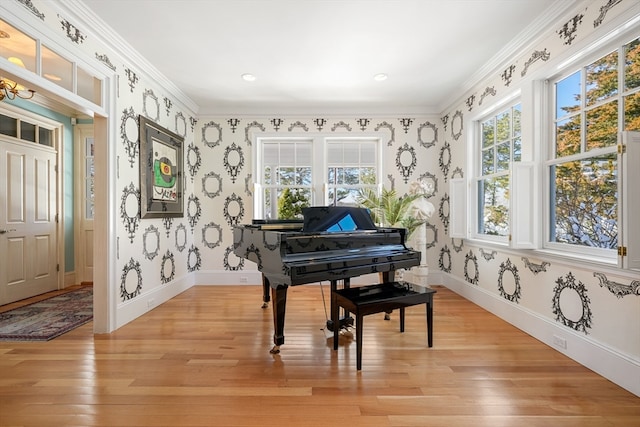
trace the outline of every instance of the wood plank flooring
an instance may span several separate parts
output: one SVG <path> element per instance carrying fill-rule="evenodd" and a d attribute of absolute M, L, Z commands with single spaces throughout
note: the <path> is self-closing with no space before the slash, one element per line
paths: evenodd
<path fill-rule="evenodd" d="M 364 318 L 363 370 L 357 373 L 355 339 L 343 333 L 339 350 L 333 352 L 332 343 L 323 330 L 326 318 L 320 285 L 290 287 L 285 328 L 285 344 L 280 355 L 271 355 L 272 333 L 271 309 L 261 309 L 261 289 L 255 286 L 196 286 L 111 334 L 93 335 L 91 322 L 47 343 L 0 342 L 0 426 L 319 426 L 377 426 L 480 427 L 486 426 L 559 427 L 640 426 L 640 399 L 443 287 L 438 286 L 434 301 L 434 348 L 427 348 L 424 305 L 406 309 L 406 331 L 399 334 L 398 313 L 393 313 L 391 321 L 385 321 L 382 314 Z M 328 285 L 323 286 L 329 311 Z"/>

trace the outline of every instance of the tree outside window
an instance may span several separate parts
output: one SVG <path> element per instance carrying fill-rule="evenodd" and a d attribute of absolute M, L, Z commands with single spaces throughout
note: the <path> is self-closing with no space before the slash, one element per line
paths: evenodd
<path fill-rule="evenodd" d="M 381 140 L 379 136 L 350 136 L 317 135 L 309 136 L 274 137 L 270 136 L 258 137 L 256 141 L 257 151 L 256 172 L 257 182 L 255 214 L 258 219 L 302 219 L 302 208 L 311 206 L 334 205 L 345 205 L 356 206 L 358 192 L 363 189 L 371 189 L 378 192 L 380 162 Z"/>
<path fill-rule="evenodd" d="M 262 188 L 263 214 L 266 219 L 287 219 L 302 218 L 302 208 L 312 205 L 312 140 L 270 140 L 261 143 L 262 165 L 263 169 L 261 180 Z"/>
<path fill-rule="evenodd" d="M 621 48 L 606 55 L 555 83 L 555 125 L 553 158 L 550 163 L 549 172 L 551 187 L 550 197 L 551 215 L 549 241 L 558 243 L 607 249 L 615 249 L 618 244 L 618 181 L 619 175 L 617 146 L 619 132 L 623 130 L 640 130 L 640 39 L 636 39 Z"/>
<path fill-rule="evenodd" d="M 479 175 L 477 179 L 478 212 L 477 223 L 477 234 L 487 236 L 496 236 L 500 238 L 506 238 L 510 232 L 510 180 L 509 176 L 512 162 L 521 161 L 521 105 L 517 103 L 485 119 L 480 121 L 480 158 Z"/>
<path fill-rule="evenodd" d="M 377 192 L 378 151 L 379 139 L 332 139 L 327 142 L 327 171 L 328 205 L 337 205 L 356 206 L 359 192 L 364 189 L 370 189 Z"/>

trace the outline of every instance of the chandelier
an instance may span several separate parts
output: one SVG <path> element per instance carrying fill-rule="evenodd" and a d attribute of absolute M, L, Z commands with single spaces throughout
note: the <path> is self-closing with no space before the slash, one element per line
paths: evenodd
<path fill-rule="evenodd" d="M 35 95 L 35 91 L 31 89 L 27 89 L 17 83 L 7 79 L 0 79 L 0 102 L 6 98 L 10 100 L 16 99 L 16 97 L 24 99 L 30 99 Z M 28 93 L 24 93 L 25 90 Z"/>

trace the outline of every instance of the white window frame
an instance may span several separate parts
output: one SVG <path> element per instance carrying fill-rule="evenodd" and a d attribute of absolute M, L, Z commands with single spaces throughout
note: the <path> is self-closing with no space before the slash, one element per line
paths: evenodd
<path fill-rule="evenodd" d="M 531 159 L 536 158 L 534 141 L 539 137 L 533 126 L 533 118 L 539 113 L 532 108 L 535 88 L 530 90 L 514 89 L 511 93 L 469 118 L 466 165 L 469 172 L 467 177 L 458 177 L 450 179 L 450 210 L 451 226 L 449 234 L 453 238 L 467 239 L 480 243 L 515 249 L 539 249 L 539 240 L 538 189 L 539 165 Z M 521 104 L 521 159 L 517 162 L 511 162 L 510 166 L 509 235 L 505 237 L 477 233 L 478 203 L 477 179 L 481 176 L 480 164 L 481 145 L 480 124 L 487 118 L 517 104 Z"/>
<path fill-rule="evenodd" d="M 364 133 L 356 136 L 352 134 L 338 133 L 295 133 L 284 134 L 278 133 L 256 133 L 251 135 L 253 151 L 252 156 L 252 171 L 254 179 L 253 200 L 253 219 L 265 219 L 265 214 L 262 210 L 264 205 L 262 197 L 264 184 L 263 177 L 264 163 L 261 155 L 262 151 L 262 146 L 265 141 L 296 141 L 307 140 L 312 142 L 312 163 L 311 206 L 323 206 L 328 204 L 328 198 L 329 186 L 327 174 L 328 166 L 328 142 L 337 140 L 344 141 L 350 141 L 375 140 L 377 144 L 376 155 L 376 165 L 377 169 L 376 180 L 376 186 L 380 191 L 384 166 L 383 145 L 384 135 L 377 133 Z"/>
<path fill-rule="evenodd" d="M 323 173 L 324 175 L 324 204 L 333 204 L 330 194 L 333 189 L 361 190 L 366 188 L 375 189 L 379 194 L 380 188 L 380 164 L 382 156 L 381 145 L 381 139 L 376 137 L 371 138 L 361 137 L 332 137 L 324 138 L 324 144 L 325 152 Z M 328 176 L 330 164 L 329 145 L 337 143 L 348 144 L 349 142 L 360 143 L 358 142 L 375 143 L 375 158 L 372 165 L 375 169 L 375 184 L 341 184 L 328 182 Z M 353 167 L 361 168 L 371 166 L 363 161 L 360 153 L 358 160 L 350 163 L 336 163 L 333 167 L 343 166 L 344 168 Z M 352 205 L 357 203 L 353 200 Z"/>
<path fill-rule="evenodd" d="M 521 91 L 517 90 L 503 99 L 480 111 L 471 118 L 472 126 L 472 132 L 470 140 L 471 146 L 469 152 L 470 176 L 467 184 L 469 192 L 468 204 L 469 217 L 468 221 L 469 237 L 474 240 L 506 246 L 510 244 L 513 229 L 517 226 L 514 212 L 515 206 L 514 199 L 513 183 L 514 166 L 521 162 L 510 161 L 509 166 L 509 233 L 505 236 L 490 235 L 479 232 L 479 217 L 480 213 L 479 201 L 478 182 L 485 178 L 482 174 L 482 123 L 519 104 L 521 108 L 521 156 L 524 144 L 523 137 L 522 122 L 524 105 L 522 101 Z M 452 181 L 452 199 L 460 199 L 461 184 Z M 457 206 L 458 202 L 454 200 L 453 204 Z M 461 215 L 457 208 L 456 215 Z"/>
<path fill-rule="evenodd" d="M 551 241 L 552 220 L 551 209 L 551 182 L 550 171 L 552 165 L 566 162 L 576 159 L 593 157 L 597 155 L 618 151 L 617 161 L 618 167 L 618 212 L 617 216 L 618 232 L 618 245 L 640 237 L 636 236 L 630 237 L 624 227 L 628 220 L 626 216 L 629 211 L 625 207 L 632 201 L 624 199 L 624 194 L 628 185 L 624 182 L 628 179 L 623 166 L 629 159 L 623 159 L 619 147 L 623 145 L 621 126 L 624 113 L 622 100 L 625 93 L 623 82 L 624 77 L 623 73 L 619 74 L 619 82 L 617 98 L 619 103 L 618 107 L 618 140 L 616 146 L 598 149 L 560 158 L 555 158 L 555 83 L 571 75 L 577 71 L 582 70 L 582 88 L 584 88 L 584 68 L 613 51 L 619 51 L 621 47 L 636 39 L 640 34 L 635 31 L 625 33 L 606 43 L 594 43 L 583 51 L 573 56 L 574 60 L 565 62 L 558 67 L 559 72 L 552 75 L 546 79 L 547 87 L 543 97 L 547 108 L 546 120 L 544 120 L 547 144 L 544 145 L 543 168 L 543 192 L 542 196 L 543 204 L 543 233 L 542 244 L 543 250 L 564 256 L 589 261 L 600 264 L 615 265 L 622 268 L 630 268 L 625 260 L 613 249 L 598 248 L 555 242 Z M 619 55 L 618 64 L 624 63 L 624 58 Z M 581 115 L 585 114 L 586 109 L 581 105 Z M 580 123 L 586 126 L 584 116 Z M 581 133 L 581 140 L 586 137 Z"/>
<path fill-rule="evenodd" d="M 512 110 L 514 106 L 519 105 L 522 112 L 522 102 L 519 96 L 514 96 L 503 102 L 492 107 L 491 110 L 476 119 L 473 123 L 474 131 L 473 146 L 474 150 L 473 167 L 473 174 L 471 186 L 474 195 L 473 212 L 474 221 L 471 225 L 471 231 L 474 239 L 506 244 L 508 243 L 511 232 L 513 212 L 513 202 L 509 196 L 509 230 L 505 236 L 498 236 L 480 233 L 479 229 L 480 217 L 481 214 L 479 205 L 480 201 L 480 195 L 478 191 L 479 182 L 485 180 L 486 176 L 482 172 L 482 124 L 489 120 L 493 119 L 507 110 Z M 495 172 L 489 175 L 507 175 L 509 179 L 509 191 L 510 196 L 514 193 L 510 190 L 513 186 L 512 173 L 514 163 L 513 159 L 513 140 L 510 134 L 510 157 L 508 170 L 500 172 Z M 522 128 L 521 126 L 520 139 L 520 143 L 522 147 Z M 493 160 L 495 160 L 495 153 Z"/>
<path fill-rule="evenodd" d="M 270 188 L 274 190 L 288 188 L 297 189 L 301 188 L 305 189 L 308 188 L 311 194 L 311 203 L 313 204 L 314 197 L 313 178 L 313 171 L 314 167 L 313 160 L 315 156 L 313 152 L 314 148 L 313 138 L 303 137 L 294 137 L 290 138 L 276 137 L 260 138 L 257 145 L 256 161 L 257 165 L 256 174 L 256 184 L 254 188 L 254 202 L 254 212 L 259 211 L 261 216 L 254 215 L 254 218 L 267 219 L 274 219 L 271 212 L 263 212 L 264 202 L 263 196 L 266 188 Z M 264 178 L 264 171 L 266 167 L 262 154 L 264 146 L 268 143 L 302 143 L 309 144 L 311 149 L 311 154 L 310 156 L 311 164 L 305 165 L 294 163 L 294 166 L 309 166 L 311 169 L 311 185 L 294 184 L 288 185 L 272 183 L 266 184 Z M 272 202 L 272 210 L 277 210 L 277 199 Z M 275 180 L 275 171 L 272 172 Z M 292 164 L 287 164 L 288 168 Z"/>

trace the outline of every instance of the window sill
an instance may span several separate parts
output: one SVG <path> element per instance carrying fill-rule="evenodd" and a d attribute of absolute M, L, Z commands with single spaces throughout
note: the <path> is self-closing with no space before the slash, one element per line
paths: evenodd
<path fill-rule="evenodd" d="M 594 267 L 593 266 L 613 268 L 618 268 L 618 262 L 617 257 L 613 258 L 608 258 L 600 256 L 591 255 L 580 253 L 569 252 L 546 248 L 544 249 L 536 249 L 535 252 L 543 256 L 547 256 L 567 262 L 573 265 L 577 264 Z"/>
<path fill-rule="evenodd" d="M 507 241 L 492 240 L 487 240 L 476 238 L 469 238 L 464 240 L 473 246 L 482 247 L 494 247 L 501 250 L 506 249 L 510 249 L 509 245 Z"/>
<path fill-rule="evenodd" d="M 525 256 L 529 256 L 533 253 L 537 257 L 558 261 L 573 266 L 581 266 L 587 268 L 592 268 L 619 269 L 617 257 L 610 258 L 588 254 L 564 251 L 556 249 L 543 248 L 537 249 L 526 249 L 512 248 L 507 243 L 477 239 L 465 239 L 465 242 L 474 247 L 488 249 L 494 249 L 509 253 Z"/>

